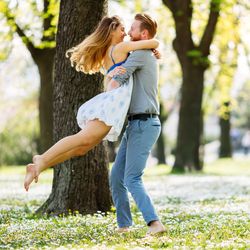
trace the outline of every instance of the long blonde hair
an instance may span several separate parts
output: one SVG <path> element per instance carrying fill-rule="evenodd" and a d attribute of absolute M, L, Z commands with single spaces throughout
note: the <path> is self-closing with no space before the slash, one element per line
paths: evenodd
<path fill-rule="evenodd" d="M 71 65 L 76 68 L 77 71 L 81 71 L 85 73 L 92 74 L 100 71 L 100 70 L 103 65 L 103 60 L 109 47 L 110 47 L 112 38 L 111 33 L 113 31 L 121 24 L 121 19 L 117 16 L 107 17 L 106 15 L 100 22 L 98 26 L 94 32 L 85 39 L 77 46 L 70 49 L 66 51 L 66 57 L 70 57 Z"/>

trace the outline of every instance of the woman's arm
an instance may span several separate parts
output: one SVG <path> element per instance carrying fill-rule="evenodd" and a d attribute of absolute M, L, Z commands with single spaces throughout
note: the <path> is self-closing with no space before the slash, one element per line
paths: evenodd
<path fill-rule="evenodd" d="M 129 53 L 131 51 L 143 49 L 156 49 L 159 45 L 159 41 L 155 39 L 151 39 L 147 40 L 131 41 L 126 42 L 122 42 L 116 45 L 116 49 L 120 51 L 118 52 L 125 53 Z"/>
<path fill-rule="evenodd" d="M 111 71 L 106 75 L 104 84 L 106 92 L 107 91 L 109 91 L 120 86 L 118 83 L 113 81 L 111 82 L 113 76 L 117 74 L 123 75 L 126 71 L 126 69 L 125 68 L 121 66 L 117 66 L 116 68 Z"/>
<path fill-rule="evenodd" d="M 119 83 L 115 81 L 113 81 L 111 80 L 113 79 L 108 76 L 106 76 L 104 84 L 104 89 L 106 92 L 114 89 L 120 87 Z"/>

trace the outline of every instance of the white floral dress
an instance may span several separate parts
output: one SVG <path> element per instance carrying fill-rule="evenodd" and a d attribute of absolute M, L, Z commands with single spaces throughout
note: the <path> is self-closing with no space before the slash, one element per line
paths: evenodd
<path fill-rule="evenodd" d="M 133 77 L 131 76 L 128 82 L 117 88 L 110 91 L 104 92 L 92 98 L 86 102 L 78 108 L 77 118 L 77 122 L 80 128 L 84 128 L 88 121 L 96 119 L 102 121 L 107 125 L 112 127 L 111 129 L 104 139 L 111 141 L 117 141 L 118 137 L 121 132 L 128 110 L 130 104 L 133 85 Z M 117 63 L 110 68 L 114 69 L 117 66 L 121 65 L 121 63 Z"/>

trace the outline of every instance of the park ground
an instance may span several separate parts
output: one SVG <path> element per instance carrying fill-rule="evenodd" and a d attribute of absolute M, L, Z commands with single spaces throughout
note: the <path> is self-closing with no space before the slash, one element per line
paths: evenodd
<path fill-rule="evenodd" d="M 161 218 L 167 229 L 166 233 L 152 237 L 144 237 L 147 229 L 141 215 L 132 202 L 132 211 L 135 224 L 130 233 L 122 234 L 115 233 L 116 225 L 114 210 L 105 215 L 100 212 L 93 215 L 83 216 L 79 214 L 67 216 L 53 217 L 38 216 L 33 213 L 47 198 L 51 190 L 52 170 L 48 170 L 41 174 L 39 183 L 33 185 L 27 194 L 22 187 L 25 170 L 25 166 L 9 167 L 0 167 L 0 249 L 115 249 L 119 250 L 134 249 L 250 249 L 250 158 L 241 158 L 232 160 L 230 159 L 218 160 L 205 166 L 203 173 L 195 174 L 174 175 L 170 174 L 170 167 L 163 165 L 147 168 L 144 179 L 146 187 L 154 201 Z"/>

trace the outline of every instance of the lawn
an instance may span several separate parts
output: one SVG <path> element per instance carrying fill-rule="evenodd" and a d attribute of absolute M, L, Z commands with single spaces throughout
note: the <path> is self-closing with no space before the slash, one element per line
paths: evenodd
<path fill-rule="evenodd" d="M 145 237 L 146 228 L 141 215 L 132 202 L 132 211 L 135 224 L 131 233 L 119 234 L 115 232 L 116 224 L 114 212 L 110 212 L 107 216 L 99 212 L 94 215 L 83 216 L 79 214 L 63 217 L 38 217 L 33 213 L 47 198 L 51 189 L 52 171 L 48 170 L 40 176 L 39 183 L 32 186 L 28 194 L 23 190 L 22 183 L 24 175 L 24 167 L 0 167 L 0 249 L 137 249 L 250 249 L 250 159 L 241 159 L 233 160 L 225 159 L 211 163 L 205 167 L 203 173 L 196 174 L 170 175 L 170 167 L 164 165 L 146 168 L 145 177 L 145 185 L 154 201 L 160 216 L 169 232 L 153 237 Z"/>

